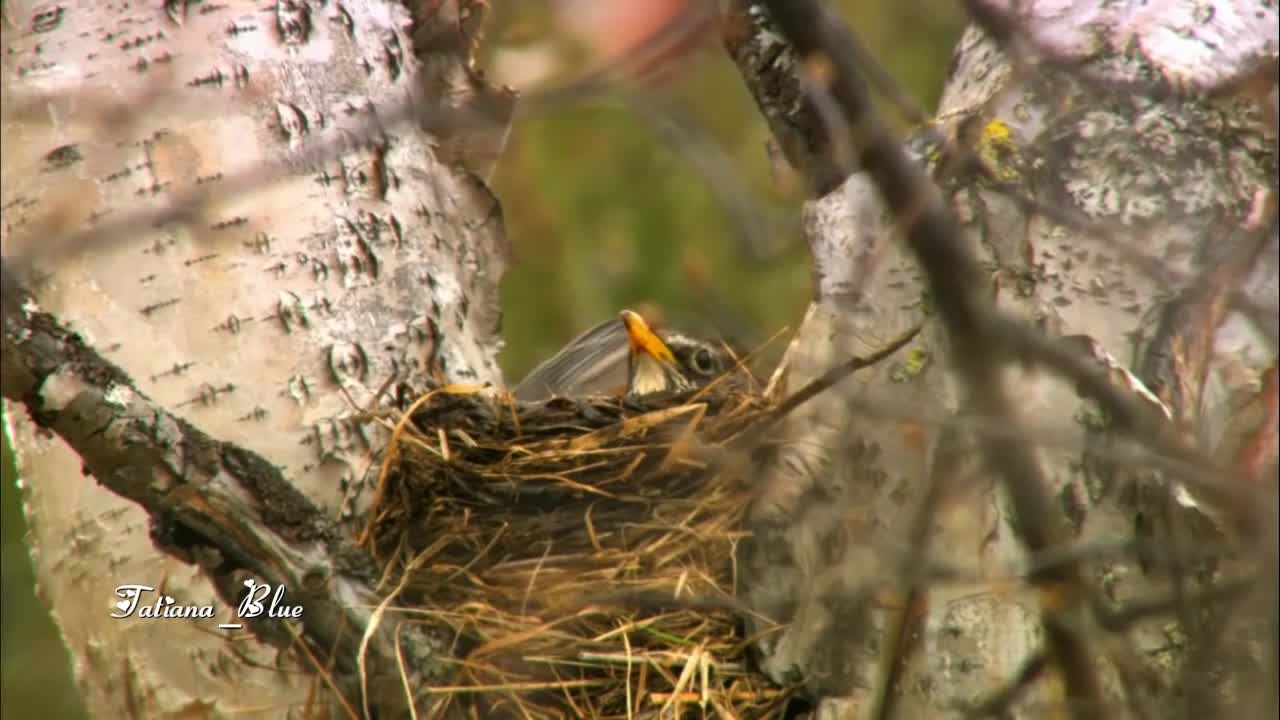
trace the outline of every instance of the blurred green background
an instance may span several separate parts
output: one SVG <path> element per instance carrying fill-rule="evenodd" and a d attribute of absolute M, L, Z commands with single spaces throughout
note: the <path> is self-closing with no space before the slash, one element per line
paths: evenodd
<path fill-rule="evenodd" d="M 493 181 L 516 258 L 503 286 L 505 347 L 501 360 L 509 381 L 518 380 L 528 369 L 586 327 L 631 306 L 688 330 L 723 333 L 750 349 L 798 321 L 809 293 L 808 268 L 795 221 L 804 189 L 773 165 L 766 147 L 769 132 L 728 59 L 714 43 L 662 79 L 648 81 L 639 93 L 647 113 L 636 113 L 635 102 L 610 94 L 518 116 Z M 71 683 L 67 654 L 43 604 L 36 598 L 11 452 L 6 439 L 2 461 L 0 575 L 0 713 L 8 720 L 38 715 L 44 720 L 86 717 Z M 929 1 L 868 3 L 845 0 L 836 3 L 887 69 L 928 109 L 935 105 L 953 47 L 963 26 L 961 12 L 952 4 Z M 485 42 L 485 67 L 497 67 L 505 50 L 517 65 L 532 52 L 577 58 L 542 3 L 496 3 Z M 689 147 L 672 147 L 652 118 L 659 107 L 671 111 L 700 135 L 696 147 L 721 153 L 731 174 L 710 179 L 694 165 Z M 753 253 L 743 238 L 742 222 L 757 223 L 769 246 L 767 253 Z M 727 212 L 712 184 L 750 202 L 750 214 Z M 551 83 L 571 81 L 575 74 L 571 70 L 552 73 Z"/>
<path fill-rule="evenodd" d="M 713 145 L 730 167 L 730 177 L 709 178 L 690 161 L 688 151 L 666 142 L 653 121 L 633 111 L 633 105 L 613 94 L 518 118 L 494 180 L 516 257 L 503 286 L 507 346 L 501 360 L 511 382 L 582 330 L 627 307 L 641 306 L 671 324 L 695 331 L 720 331 L 751 348 L 798 321 L 809 293 L 807 257 L 798 232 L 798 213 L 804 190 L 795 178 L 778 177 L 765 146 L 770 132 L 717 39 L 672 76 L 643 87 L 644 107 L 674 107 L 679 117 L 703 136 L 699 146 Z M 950 2 L 843 2 L 837 3 L 876 57 L 925 108 L 934 107 L 962 23 L 960 11 Z M 547 35 L 545 18 L 531 12 L 516 17 L 495 17 L 492 51 L 501 54 L 516 39 L 532 38 L 535 46 Z M 740 229 L 742 220 L 760 224 L 774 251 L 769 256 L 753 257 Z M 749 198 L 754 218 L 728 213 L 711 185 Z M 573 74 L 550 81 L 568 82 Z"/>

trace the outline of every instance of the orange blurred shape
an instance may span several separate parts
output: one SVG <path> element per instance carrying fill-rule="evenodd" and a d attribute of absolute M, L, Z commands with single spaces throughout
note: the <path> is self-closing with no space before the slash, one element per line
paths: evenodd
<path fill-rule="evenodd" d="M 632 81 L 648 81 L 667 75 L 691 57 L 716 32 L 718 14 L 715 0 L 556 0 L 557 16 L 563 27 L 588 47 L 598 67 Z"/>

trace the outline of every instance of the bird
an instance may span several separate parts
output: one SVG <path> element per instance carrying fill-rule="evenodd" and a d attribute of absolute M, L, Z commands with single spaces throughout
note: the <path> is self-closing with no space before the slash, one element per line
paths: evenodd
<path fill-rule="evenodd" d="M 675 394 L 699 389 L 735 366 L 734 359 L 727 347 L 674 331 L 657 332 L 639 313 L 623 309 L 619 315 L 581 333 L 559 351 L 533 369 L 512 391 L 515 398 L 522 401 L 539 401 L 554 397 L 621 396 L 633 400 L 664 394 Z"/>

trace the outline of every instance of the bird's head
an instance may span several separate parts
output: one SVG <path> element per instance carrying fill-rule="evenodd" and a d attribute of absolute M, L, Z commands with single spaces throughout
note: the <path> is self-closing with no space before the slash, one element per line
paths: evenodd
<path fill-rule="evenodd" d="M 629 340 L 627 396 L 642 397 L 655 394 L 687 391 L 704 385 L 725 371 L 729 359 L 726 352 L 709 343 L 674 333 L 661 337 L 639 314 L 625 309 L 620 315 Z"/>

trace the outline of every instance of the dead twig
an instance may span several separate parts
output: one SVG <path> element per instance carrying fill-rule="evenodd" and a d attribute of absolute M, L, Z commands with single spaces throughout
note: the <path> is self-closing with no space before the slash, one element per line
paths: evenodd
<path fill-rule="evenodd" d="M 954 364 L 966 381 L 970 402 L 979 413 L 993 418 L 1009 417 L 1009 407 L 998 372 L 1007 358 L 992 346 L 988 303 L 982 299 L 977 265 L 959 234 L 960 223 L 935 188 L 900 147 L 872 109 L 856 58 L 849 51 L 849 31 L 824 8 L 811 0 L 773 0 L 767 4 L 776 22 L 801 56 L 822 61 L 832 94 L 843 110 L 859 163 L 875 182 L 927 276 L 938 311 L 952 341 Z M 1023 529 L 1022 540 L 1033 553 L 1063 543 L 1066 536 L 1061 519 L 1050 510 L 1042 470 L 1025 445 L 992 439 L 984 441 L 987 460 L 1001 474 Z M 1048 644 L 1063 672 L 1069 696 L 1102 713 L 1102 693 L 1090 656 L 1082 640 L 1048 611 L 1043 618 Z M 1033 579 L 1049 592 L 1071 594 L 1083 587 L 1075 567 L 1068 565 Z"/>

